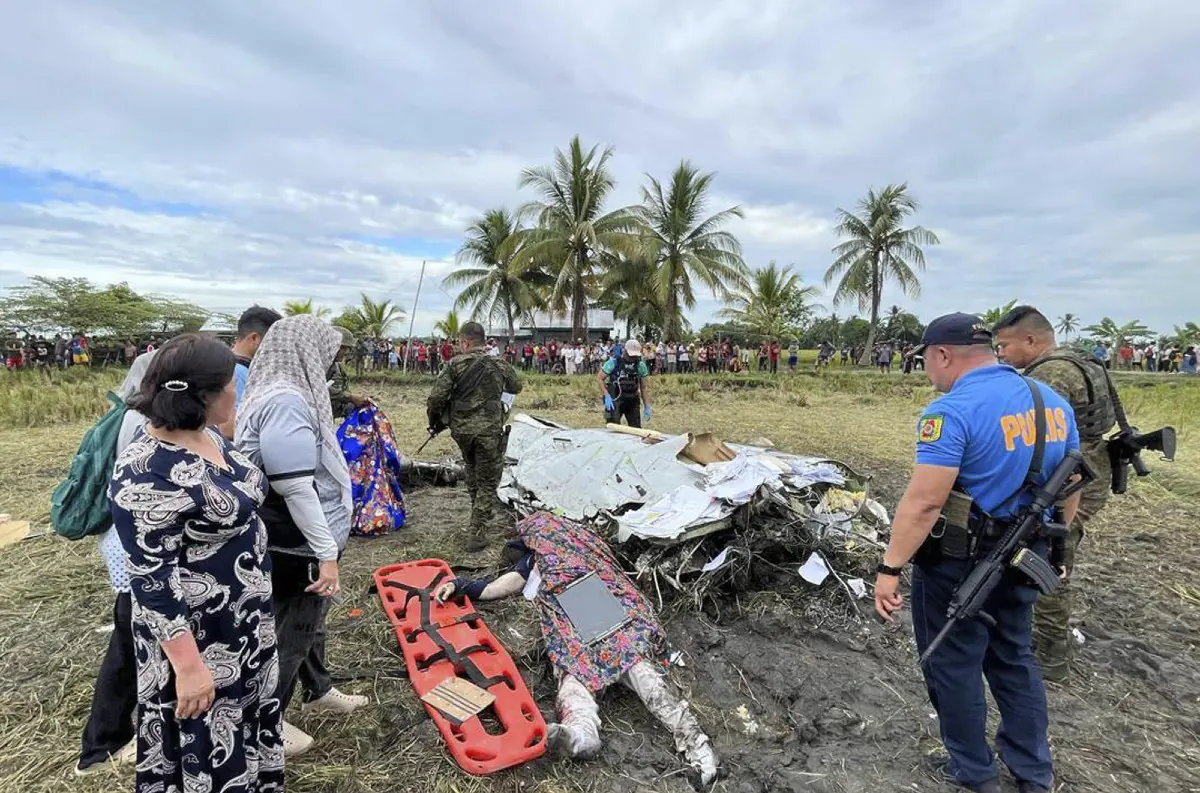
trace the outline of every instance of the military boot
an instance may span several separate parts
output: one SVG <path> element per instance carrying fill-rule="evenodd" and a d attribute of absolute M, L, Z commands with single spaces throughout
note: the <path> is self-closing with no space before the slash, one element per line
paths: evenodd
<path fill-rule="evenodd" d="M 469 533 L 465 549 L 467 553 L 477 553 L 486 550 L 488 546 L 488 538 L 486 532 L 480 528 L 472 528 Z"/>

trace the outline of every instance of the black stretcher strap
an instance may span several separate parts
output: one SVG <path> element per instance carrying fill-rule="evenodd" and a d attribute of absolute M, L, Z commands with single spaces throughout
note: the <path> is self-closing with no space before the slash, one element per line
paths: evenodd
<path fill-rule="evenodd" d="M 465 674 L 473 684 L 485 690 L 498 683 L 507 683 L 508 679 L 502 675 L 486 677 L 469 656 L 475 653 L 490 649 L 480 644 L 475 644 L 460 650 L 441 635 L 440 629 L 481 618 L 477 611 L 458 618 L 446 625 L 439 626 L 431 620 L 432 597 L 439 583 L 447 576 L 444 571 L 438 573 L 426 589 L 392 581 L 385 581 L 383 585 L 403 590 L 407 594 L 402 608 L 406 611 L 413 597 L 419 598 L 421 610 L 421 627 L 415 631 L 427 634 L 441 650 L 418 663 L 418 669 L 423 670 L 442 660 L 448 661 L 454 666 L 455 672 Z"/>

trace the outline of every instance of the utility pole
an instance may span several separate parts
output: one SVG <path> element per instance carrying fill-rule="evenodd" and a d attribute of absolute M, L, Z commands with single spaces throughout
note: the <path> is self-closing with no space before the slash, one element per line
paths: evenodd
<path fill-rule="evenodd" d="M 423 279 L 427 263 L 423 260 L 412 311 L 410 318 L 410 325 L 406 342 L 405 349 L 404 360 L 402 366 L 402 373 L 406 373 L 412 347 L 412 339 L 413 329 L 415 321 Z"/>

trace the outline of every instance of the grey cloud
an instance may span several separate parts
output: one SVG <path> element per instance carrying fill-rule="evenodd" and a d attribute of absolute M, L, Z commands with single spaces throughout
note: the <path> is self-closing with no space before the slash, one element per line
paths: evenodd
<path fill-rule="evenodd" d="M 1193 291 L 1163 285 L 1193 277 L 1198 257 L 1195 142 L 1200 134 L 1200 8 L 1167 0 L 1076 5 L 1010 0 L 981 5 L 938 0 L 919 4 L 799 4 L 786 0 L 578 4 L 533 0 L 489 5 L 291 2 L 162 4 L 44 0 L 8 8 L 0 41 L 0 165 L 57 169 L 110 182 L 150 200 L 196 203 L 207 209 L 200 218 L 102 216 L 99 210 L 0 206 L 0 264 L 16 272 L 81 266 L 159 285 L 205 273 L 296 298 L 328 290 L 336 305 L 364 288 L 410 302 L 419 261 L 378 248 L 341 242 L 346 234 L 451 238 L 482 208 L 526 199 L 515 190 L 520 167 L 548 160 L 574 134 L 616 147 L 617 201 L 636 201 L 644 171 L 663 176 L 683 157 L 719 174 L 713 207 L 745 204 L 748 219 L 736 225 L 751 264 L 792 263 L 813 283 L 829 264 L 834 208 L 851 208 L 868 186 L 906 179 L 925 206 L 917 221 L 942 233 L 946 244 L 930 250 L 925 294 L 911 306 L 926 316 L 957 308 L 985 308 L 1016 296 L 1046 304 L 1051 311 L 1140 318 L 1163 328 L 1195 317 Z M 430 312 L 449 307 L 450 296 L 429 289 Z M 702 325 L 715 304 L 704 299 L 692 321 Z"/>

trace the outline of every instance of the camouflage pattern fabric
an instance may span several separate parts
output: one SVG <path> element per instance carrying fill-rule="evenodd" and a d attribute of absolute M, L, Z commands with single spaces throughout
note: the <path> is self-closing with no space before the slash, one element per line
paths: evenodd
<path fill-rule="evenodd" d="M 465 435 L 454 431 L 451 435 L 463 454 L 466 486 L 471 500 L 470 533 L 476 537 L 483 536 L 492 523 L 495 503 L 498 499 L 496 494 L 503 472 L 505 445 L 505 437 L 501 431 L 484 435 Z"/>
<path fill-rule="evenodd" d="M 505 412 L 501 399 L 502 392 L 519 393 L 521 385 L 510 365 L 502 359 L 488 356 L 485 348 L 477 348 L 453 357 L 438 375 L 427 402 L 427 414 L 430 428 L 439 428 L 446 420 L 453 438 L 463 454 L 466 482 L 472 505 L 470 527 L 472 535 L 480 538 L 491 524 L 498 487 L 503 470 L 505 440 L 504 435 Z M 466 391 L 455 386 L 481 358 L 483 371 L 470 373 L 475 386 Z"/>
<path fill-rule="evenodd" d="M 349 388 L 349 376 L 345 369 L 340 362 L 335 361 L 328 371 L 327 379 L 331 381 L 329 388 L 332 412 L 335 417 L 348 417 L 355 409 L 348 399 L 350 393 Z"/>
<path fill-rule="evenodd" d="M 1116 422 L 1107 380 L 1099 369 L 1085 361 L 1085 368 L 1096 371 L 1089 378 L 1095 401 L 1106 400 L 1109 405 L 1107 415 L 1114 417 L 1107 427 L 1093 427 L 1087 434 L 1080 427 L 1080 448 L 1085 458 L 1097 478 L 1082 491 L 1079 510 L 1069 529 L 1065 558 L 1069 578 L 1074 569 L 1078 547 L 1085 533 L 1085 526 L 1106 504 L 1110 493 L 1111 469 L 1105 437 Z M 1073 594 L 1069 579 L 1054 596 L 1044 596 L 1039 599 L 1034 613 L 1034 649 L 1045 679 L 1055 681 L 1063 680 L 1068 673 L 1074 647 L 1070 631 Z M 1052 360 L 1039 363 L 1045 355 L 1026 368 L 1030 376 L 1045 383 L 1071 403 L 1073 410 L 1082 411 L 1090 407 L 1088 381 L 1076 365 L 1070 361 Z M 1068 356 L 1083 361 L 1082 357 L 1071 348 L 1058 348 L 1047 355 Z"/>
<path fill-rule="evenodd" d="M 502 392 L 519 393 L 521 386 L 511 366 L 500 358 L 488 356 L 485 348 L 476 348 L 452 358 L 437 377 L 427 402 L 427 414 L 430 427 L 438 427 L 447 415 L 449 427 L 454 435 L 472 436 L 499 435 L 503 429 L 505 415 L 501 397 Z M 456 393 L 456 384 L 481 357 L 483 372 L 475 380 L 475 387 L 464 393 Z"/>

